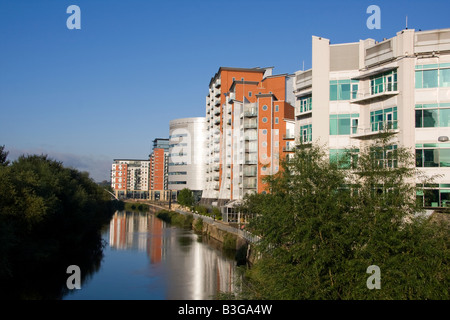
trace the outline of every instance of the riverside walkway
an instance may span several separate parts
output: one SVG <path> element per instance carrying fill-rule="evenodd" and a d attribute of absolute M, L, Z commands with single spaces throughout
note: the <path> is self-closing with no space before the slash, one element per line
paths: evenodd
<path fill-rule="evenodd" d="M 255 243 L 259 241 L 259 237 L 254 235 L 247 231 L 236 228 L 225 223 L 221 221 L 213 219 L 212 217 L 201 215 L 197 213 L 192 212 L 180 209 L 180 208 L 175 209 L 171 209 L 167 206 L 162 204 L 157 204 L 149 202 L 146 202 L 149 206 L 163 210 L 171 210 L 184 215 L 193 215 L 194 218 L 198 219 L 202 219 L 203 221 L 220 229 L 240 237 L 246 240 L 251 243 Z"/>

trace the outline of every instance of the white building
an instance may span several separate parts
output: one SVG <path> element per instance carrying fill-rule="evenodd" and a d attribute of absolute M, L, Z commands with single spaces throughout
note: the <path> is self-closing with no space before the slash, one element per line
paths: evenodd
<path fill-rule="evenodd" d="M 169 190 L 179 191 L 185 188 L 192 190 L 198 201 L 201 197 L 205 184 L 205 177 L 206 169 L 205 165 L 206 151 L 206 119 L 203 117 L 197 117 L 195 118 L 188 118 L 178 119 L 170 121 L 169 146 L 169 161 L 168 186 Z"/>
<path fill-rule="evenodd" d="M 395 37 L 378 42 L 372 39 L 362 40 L 354 43 L 336 44 L 331 45 L 328 39 L 317 37 L 312 38 L 312 69 L 295 73 L 294 92 L 296 96 L 296 137 L 304 142 L 318 142 L 329 149 L 330 157 L 338 157 L 347 147 L 357 151 L 368 141 L 372 140 L 387 126 L 395 132 L 395 141 L 399 145 L 416 151 L 416 167 L 428 176 L 440 174 L 434 185 L 424 186 L 430 192 L 425 198 L 418 192 L 426 207 L 445 206 L 450 199 L 450 145 L 447 141 L 450 136 L 450 29 L 426 31 L 402 30 Z"/>

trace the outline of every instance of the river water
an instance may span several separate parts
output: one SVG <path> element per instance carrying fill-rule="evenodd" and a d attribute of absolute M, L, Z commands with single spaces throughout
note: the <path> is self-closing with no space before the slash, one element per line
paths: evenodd
<path fill-rule="evenodd" d="M 99 270 L 85 278 L 81 284 L 81 289 L 72 290 L 62 298 L 68 300 L 117 299 L 124 300 L 128 299 L 141 300 L 145 299 L 156 300 L 204 300 L 213 299 L 218 292 L 234 292 L 234 279 L 236 264 L 234 257 L 227 257 L 220 249 L 220 244 L 213 240 L 208 240 L 190 230 L 174 227 L 159 219 L 152 213 L 122 212 L 116 212 L 104 232 L 102 238 L 107 243 L 103 251 L 104 255 Z"/>

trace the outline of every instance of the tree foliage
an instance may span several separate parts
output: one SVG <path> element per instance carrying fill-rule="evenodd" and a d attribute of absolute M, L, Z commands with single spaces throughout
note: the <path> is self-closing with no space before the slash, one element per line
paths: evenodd
<path fill-rule="evenodd" d="M 247 196 L 243 209 L 256 215 L 248 227 L 252 232 L 262 236 L 257 248 L 262 257 L 247 273 L 248 281 L 242 296 L 256 299 L 449 299 L 450 258 L 448 225 L 433 223 L 417 213 L 421 211 L 415 200 L 415 191 L 413 156 L 409 151 L 395 146 L 388 134 L 381 136 L 376 142 L 362 149 L 351 170 L 343 169 L 340 161 L 330 162 L 323 148 L 314 145 L 310 147 L 300 146 L 292 160 L 283 163 L 283 169 L 277 174 L 266 179 L 270 192 L 266 194 L 254 194 Z M 370 265 L 378 265 L 381 270 L 381 290 L 368 290 L 366 283 L 369 276 L 366 271 Z"/>
<path fill-rule="evenodd" d="M 46 266 L 57 265 L 66 259 L 73 258 L 82 250 L 87 248 L 87 243 L 94 238 L 98 239 L 100 228 L 103 223 L 108 220 L 112 211 L 110 196 L 89 177 L 88 173 L 65 167 L 59 162 L 50 159 L 44 155 L 32 155 L 20 157 L 7 166 L 0 166 L 0 234 L 0 280 L 11 283 L 19 280 L 23 274 Z"/>
<path fill-rule="evenodd" d="M 193 194 L 191 190 L 187 188 L 185 188 L 181 190 L 178 195 L 178 203 L 183 206 L 188 207 L 192 207 L 194 204 L 194 198 Z"/>

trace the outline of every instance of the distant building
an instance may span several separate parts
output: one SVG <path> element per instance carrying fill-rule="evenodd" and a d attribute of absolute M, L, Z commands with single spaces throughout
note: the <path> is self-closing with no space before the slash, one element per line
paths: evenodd
<path fill-rule="evenodd" d="M 205 167 L 206 149 L 206 119 L 203 117 L 197 117 L 195 118 L 188 118 L 178 119 L 170 121 L 169 146 L 169 174 L 168 186 L 170 190 L 178 192 L 183 189 L 187 188 L 193 191 L 195 200 L 200 201 L 205 184 L 205 179 L 206 171 Z"/>
<path fill-rule="evenodd" d="M 149 170 L 150 162 L 147 160 L 121 159 L 114 159 L 113 161 L 111 173 L 111 186 L 116 196 L 121 199 L 133 198 L 134 199 L 147 199 L 149 194 Z"/>
<path fill-rule="evenodd" d="M 149 157 L 150 169 L 149 200 L 160 200 L 164 201 L 169 200 L 170 193 L 168 189 L 168 166 L 169 144 L 169 139 L 156 138 L 158 139 L 153 140 L 153 149 L 152 153 Z"/>

